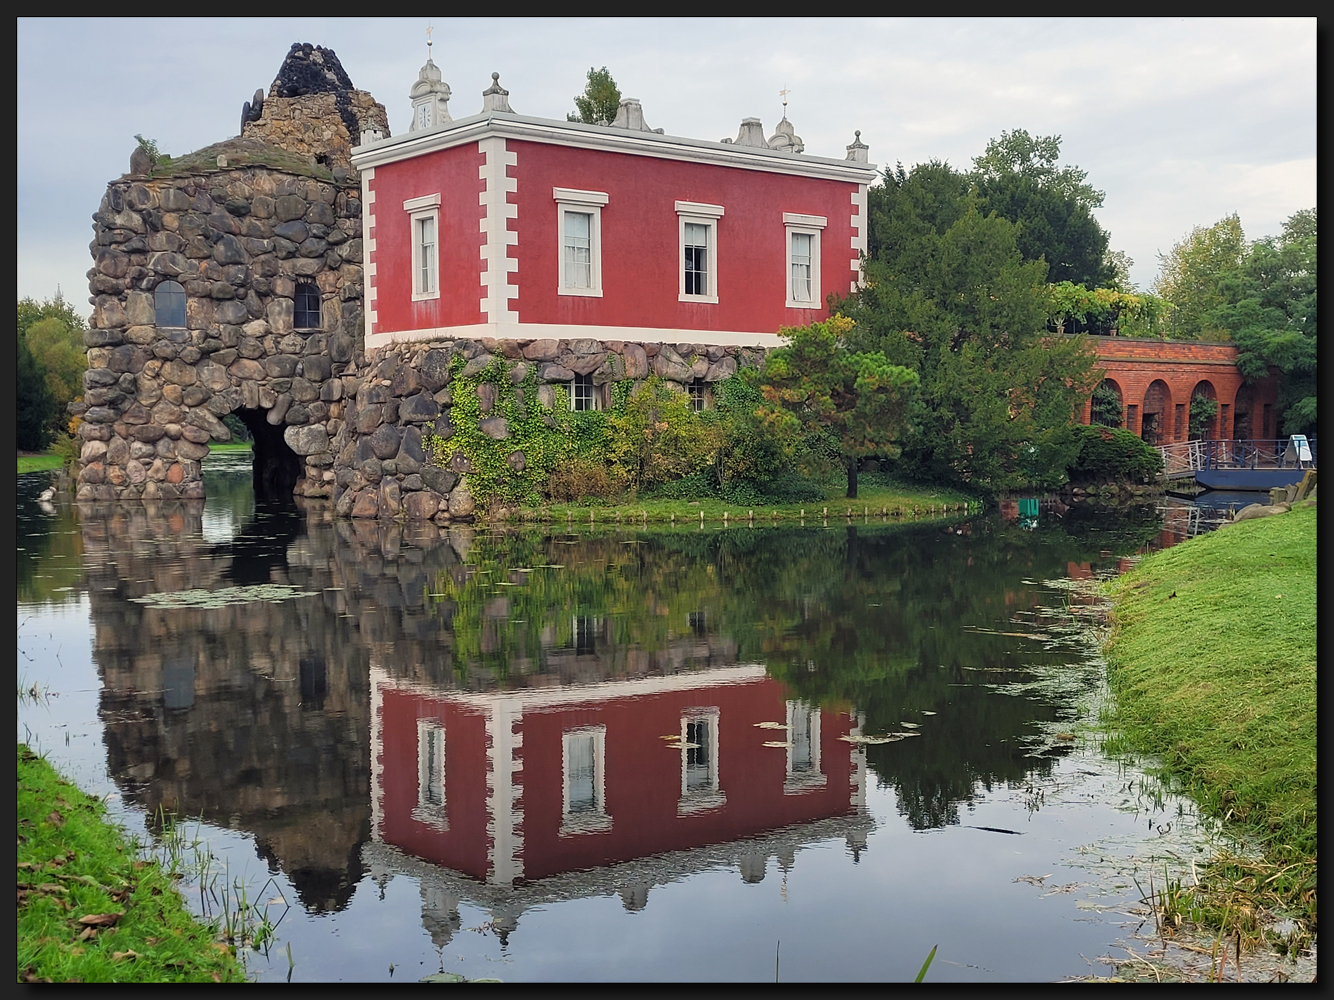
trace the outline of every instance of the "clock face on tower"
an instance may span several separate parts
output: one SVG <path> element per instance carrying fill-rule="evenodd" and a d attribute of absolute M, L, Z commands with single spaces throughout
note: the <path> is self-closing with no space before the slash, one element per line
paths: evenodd
<path fill-rule="evenodd" d="M 419 128 L 426 128 L 431 126 L 431 110 L 429 104 L 420 104 L 417 110 L 417 123 Z"/>

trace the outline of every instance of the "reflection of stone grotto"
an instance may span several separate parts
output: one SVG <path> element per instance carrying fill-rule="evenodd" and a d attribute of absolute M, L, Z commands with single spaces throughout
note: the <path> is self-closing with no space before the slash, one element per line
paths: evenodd
<path fill-rule="evenodd" d="M 496 532 L 482 537 L 468 526 L 333 519 L 328 507 L 297 499 L 297 511 L 258 503 L 255 520 L 224 545 L 203 541 L 201 500 L 90 505 L 81 526 L 110 773 L 130 802 L 254 833 L 261 858 L 290 876 L 304 905 L 315 912 L 343 909 L 367 871 L 381 883 L 396 872 L 423 879 L 423 921 L 437 944 L 455 933 L 460 899 L 490 909 L 498 934 L 542 900 L 612 893 L 631 911 L 648 905 L 652 888 L 715 864 L 721 850 L 744 880 L 760 881 L 774 856 L 782 869 L 805 843 L 837 836 L 857 858 L 868 841 L 860 812 L 795 814 L 739 834 L 716 831 L 724 847 L 684 851 L 671 865 L 644 862 L 629 839 L 584 874 L 560 873 L 562 830 L 580 825 L 552 819 L 550 851 L 539 853 L 538 775 L 561 766 L 560 742 L 539 750 L 539 732 L 570 714 L 629 710 L 641 689 L 672 709 L 723 705 L 723 725 L 734 725 L 744 692 L 701 694 L 711 684 L 751 686 L 772 710 L 753 721 L 782 719 L 782 703 L 818 705 L 859 654 L 896 665 L 894 677 L 857 697 L 858 713 L 895 720 L 902 697 L 948 699 L 962 738 L 877 746 L 857 755 L 892 786 L 915 829 L 958 822 L 957 805 L 977 788 L 1043 771 L 1062 747 L 1036 759 L 1028 748 L 997 737 L 1051 719 L 1051 706 L 1024 698 L 1001 699 L 975 684 L 1011 681 L 1018 655 L 984 634 L 937 632 L 923 610 L 946 600 L 962 620 L 995 605 L 1023 615 L 1032 596 L 987 568 L 1010 562 L 1008 534 L 963 542 L 934 528 L 870 534 L 773 535 L 771 551 L 748 533 L 746 560 L 685 535 L 632 546 L 614 532 L 585 537 Z M 434 804 L 420 800 L 421 714 L 394 739 L 405 757 L 391 766 L 373 741 L 398 732 L 375 706 L 382 697 L 455 705 L 486 733 L 463 743 L 486 782 L 498 729 L 476 721 L 508 704 L 528 705 L 526 742 L 513 742 L 514 854 L 481 844 L 481 854 L 523 862 L 506 882 L 494 864 L 443 863 L 377 826 L 393 803 L 428 817 Z M 803 774 L 776 775 L 775 797 L 848 786 L 827 767 Z M 822 710 L 826 764 L 848 744 L 827 742 L 852 724 L 845 711 Z M 896 595 L 868 632 L 849 613 L 883 591 Z M 1069 545 L 1063 543 L 1025 570 L 1039 577 L 1059 574 Z M 673 817 L 695 809 L 684 785 L 671 795 Z M 612 726 L 606 738 L 607 761 L 629 761 Z M 703 812 L 742 799 L 703 790 Z M 758 582 L 743 588 L 730 578 L 744 571 Z M 539 582 L 532 568 L 561 563 Z M 459 832 L 465 812 L 448 816 Z M 634 825 L 616 820 L 617 837 Z"/>
<path fill-rule="evenodd" d="M 406 676 L 476 688 L 496 686 L 495 673 L 480 669 L 461 681 L 454 669 L 453 606 L 425 598 L 441 575 L 467 579 L 461 560 L 473 541 L 470 528 L 335 521 L 324 510 L 289 511 L 258 505 L 259 519 L 225 545 L 207 545 L 202 536 L 203 501 L 87 504 L 80 523 L 96 639 L 94 656 L 103 682 L 101 707 L 110 772 L 129 800 L 154 813 L 158 808 L 254 832 L 261 857 L 290 876 L 309 910 L 341 910 L 363 873 L 360 849 L 369 833 L 368 666 L 370 650 L 393 651 L 385 660 Z M 723 640 L 695 635 L 656 652 L 615 647 L 604 630 L 597 649 L 556 646 L 515 662 L 516 671 L 534 671 L 534 684 L 602 679 L 614 672 L 668 672 L 727 659 L 734 647 Z M 156 607 L 136 597 L 281 584 L 320 596 L 215 607 Z M 503 619 L 504 609 L 492 606 L 487 621 Z"/>

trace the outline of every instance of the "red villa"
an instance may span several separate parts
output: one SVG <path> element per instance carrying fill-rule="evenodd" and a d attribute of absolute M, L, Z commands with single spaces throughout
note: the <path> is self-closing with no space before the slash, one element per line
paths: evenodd
<path fill-rule="evenodd" d="M 785 116 L 767 140 L 758 119 L 743 119 L 737 137 L 718 142 L 669 136 L 646 126 L 639 101 L 625 99 L 611 125 L 589 125 L 516 114 L 495 73 L 479 114 L 451 120 L 447 108 L 449 89 L 429 59 L 412 90 L 413 130 L 390 139 L 368 130 L 352 156 L 361 177 L 366 269 L 366 350 L 406 340 L 480 338 L 543 340 L 590 338 L 603 341 L 778 346 L 777 329 L 820 319 L 829 293 L 846 294 L 857 285 L 866 238 L 866 191 L 877 175 L 858 136 L 841 160 L 809 156 Z"/>

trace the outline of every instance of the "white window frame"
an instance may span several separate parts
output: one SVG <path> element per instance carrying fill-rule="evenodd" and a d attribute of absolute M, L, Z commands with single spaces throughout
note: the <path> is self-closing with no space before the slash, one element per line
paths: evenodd
<path fill-rule="evenodd" d="M 591 373 L 586 375 L 576 375 L 569 385 L 570 401 L 570 408 L 572 412 L 595 412 L 604 409 L 603 388 L 591 382 Z M 587 386 L 589 390 L 589 405 L 582 409 L 576 407 L 576 386 Z"/>
<path fill-rule="evenodd" d="M 797 794 L 825 787 L 827 779 L 821 770 L 821 741 L 820 728 L 821 712 L 818 706 L 800 700 L 788 700 L 786 706 L 788 733 L 787 763 L 784 787 L 784 794 Z M 804 717 L 810 721 L 810 749 L 811 757 L 809 769 L 798 771 L 796 767 L 794 736 L 799 720 Z"/>
<path fill-rule="evenodd" d="M 675 201 L 675 209 L 678 215 L 678 228 L 679 234 L 677 259 L 678 283 L 678 300 L 684 302 L 715 304 L 719 302 L 718 259 L 718 221 L 724 214 L 724 206 L 682 201 Z M 706 263 L 708 294 L 686 294 L 684 252 L 686 245 L 686 227 L 689 222 L 708 227 Z"/>
<path fill-rule="evenodd" d="M 562 733 L 562 775 L 563 799 L 562 820 L 559 836 L 570 836 L 592 833 L 606 832 L 612 829 L 613 822 L 606 810 L 605 789 L 605 756 L 606 726 L 602 725 L 577 728 Z M 571 749 L 575 740 L 589 739 L 593 741 L 593 773 L 594 810 L 577 813 L 571 813 Z"/>
<path fill-rule="evenodd" d="M 413 819 L 438 830 L 448 830 L 446 791 L 446 745 L 444 724 L 437 719 L 419 718 L 417 722 L 418 780 L 418 802 L 411 815 Z M 438 802 L 431 802 L 427 794 L 428 788 L 431 783 L 428 748 L 434 740 L 438 749 Z"/>
<path fill-rule="evenodd" d="M 820 264 L 821 232 L 827 225 L 827 217 L 784 212 L 782 216 L 785 230 L 785 307 L 808 310 L 820 308 L 821 303 L 821 281 Z M 794 296 L 792 277 L 793 257 L 793 236 L 798 234 L 811 236 L 811 285 L 812 299 L 808 301 L 797 300 Z"/>
<path fill-rule="evenodd" d="M 409 231 L 412 250 L 412 301 L 434 300 L 440 298 L 440 264 L 441 242 L 440 210 L 441 196 L 437 193 L 403 201 L 403 207 L 409 218 Z M 435 233 L 435 258 L 432 274 L 433 282 L 431 288 L 423 288 L 421 278 L 423 261 L 422 256 L 422 242 L 420 238 L 420 223 L 427 218 L 433 221 Z"/>
<path fill-rule="evenodd" d="M 711 811 L 722 807 L 726 801 L 726 794 L 719 786 L 720 760 L 719 711 L 717 707 L 687 708 L 681 718 L 680 730 L 681 754 L 681 796 L 678 802 L 678 816 L 682 816 Z M 706 787 L 692 789 L 688 787 L 687 763 L 689 754 L 688 740 L 689 725 L 704 723 L 708 748 L 708 783 Z"/>
<path fill-rule="evenodd" d="M 557 295 L 593 297 L 603 297 L 601 258 L 602 252 L 601 208 L 609 203 L 609 195 L 605 192 L 587 191 L 553 187 L 553 198 L 557 207 Z M 565 268 L 565 222 L 567 214 L 581 214 L 591 216 L 590 233 L 590 288 L 583 288 L 566 285 Z"/>

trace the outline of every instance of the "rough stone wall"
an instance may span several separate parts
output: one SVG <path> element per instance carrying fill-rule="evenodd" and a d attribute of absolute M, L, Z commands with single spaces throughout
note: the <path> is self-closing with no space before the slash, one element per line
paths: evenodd
<path fill-rule="evenodd" d="M 327 166 L 349 167 L 352 148 L 359 144 L 361 131 L 373 129 L 390 136 L 386 109 L 367 92 L 355 89 L 334 52 L 322 47 L 296 43 L 292 47 L 264 99 L 258 120 L 243 123 L 242 136 L 261 140 L 299 154 L 306 155 Z"/>
<path fill-rule="evenodd" d="M 344 372 L 343 390 L 347 403 L 342 424 L 332 442 L 335 510 L 341 517 L 447 521 L 474 518 L 475 502 L 465 480 L 471 467 L 466 456 L 457 450 L 446 468 L 429 463 L 422 436 L 431 432 L 447 441 L 453 434 L 451 364 L 456 355 L 465 359 L 464 377 L 484 370 L 497 354 L 515 363 L 511 379 L 522 383 L 531 366 L 537 369 L 537 403 L 549 409 L 555 404 L 555 386 L 568 385 L 578 376 L 590 375 L 595 386 L 626 380 L 638 382 L 653 374 L 681 387 L 697 378 L 716 383 L 744 367 L 762 364 L 764 349 L 684 344 L 641 343 L 591 340 L 482 340 L 417 341 L 376 348 L 365 353 L 364 367 Z M 509 434 L 504 418 L 486 415 L 488 407 L 483 399 L 480 429 L 492 439 L 504 440 Z"/>
<path fill-rule="evenodd" d="M 88 349 L 77 495 L 78 500 L 203 497 L 200 463 L 210 441 L 227 441 L 232 436 L 220 418 L 236 410 L 257 420 L 258 411 L 303 462 L 295 493 L 327 497 L 334 477 L 329 441 L 341 430 L 342 372 L 356 357 L 363 339 L 361 210 L 358 181 L 334 183 L 253 165 L 158 179 L 123 179 L 111 183 L 94 218 L 93 267 L 89 272 L 93 311 L 85 342 Z M 185 328 L 158 327 L 154 299 L 157 286 L 168 278 L 182 284 L 187 299 Z M 319 329 L 294 329 L 294 296 L 298 281 L 312 281 L 320 292 L 322 317 Z"/>

